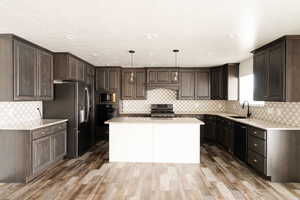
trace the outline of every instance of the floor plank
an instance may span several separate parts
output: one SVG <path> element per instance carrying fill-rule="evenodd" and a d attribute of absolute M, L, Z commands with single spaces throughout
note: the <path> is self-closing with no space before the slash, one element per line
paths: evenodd
<path fill-rule="evenodd" d="M 123 163 L 108 163 L 108 144 L 105 142 L 99 142 L 91 151 L 76 159 L 66 160 L 60 163 L 56 166 L 48 170 L 39 177 L 28 184 L 0 184 L 0 200 L 40 199 L 47 200 L 72 200 L 76 199 L 81 200 L 117 199 L 144 200 L 162 199 L 181 200 L 197 200 L 202 199 L 206 200 L 225 199 L 253 199 L 257 200 L 270 199 L 300 199 L 300 183 L 272 183 L 267 181 L 260 177 L 243 163 L 233 158 L 229 153 L 225 152 L 219 147 L 211 145 L 205 145 L 201 147 L 201 165 L 189 164 L 169 164 Z"/>

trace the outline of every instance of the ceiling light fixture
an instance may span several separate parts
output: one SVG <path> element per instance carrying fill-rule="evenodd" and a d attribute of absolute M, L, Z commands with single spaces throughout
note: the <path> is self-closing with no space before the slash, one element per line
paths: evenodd
<path fill-rule="evenodd" d="M 175 64 L 174 62 L 176 68 L 177 66 L 178 68 L 178 56 L 179 50 L 177 49 L 175 49 L 173 50 L 174 54 L 174 60 Z M 175 72 L 174 79 L 174 81 L 178 81 L 178 72 Z"/>
<path fill-rule="evenodd" d="M 129 50 L 129 51 L 131 58 L 131 67 L 133 67 L 133 58 L 135 51 L 133 50 Z"/>
<path fill-rule="evenodd" d="M 174 54 L 175 67 L 178 67 L 178 54 L 179 50 L 177 49 L 175 49 L 173 50 Z"/>
<path fill-rule="evenodd" d="M 134 62 L 133 58 L 135 51 L 133 50 L 129 50 L 131 61 L 131 67 L 133 67 L 133 60 Z M 130 74 L 130 78 L 129 80 L 132 84 L 134 81 L 134 73 L 132 72 Z"/>

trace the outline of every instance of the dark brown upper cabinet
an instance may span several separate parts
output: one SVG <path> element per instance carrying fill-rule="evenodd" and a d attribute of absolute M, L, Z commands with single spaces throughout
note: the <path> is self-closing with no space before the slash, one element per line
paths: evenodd
<path fill-rule="evenodd" d="M 122 99 L 125 100 L 142 100 L 146 99 L 146 70 L 144 69 L 134 68 L 136 69 L 129 68 L 131 69 L 122 69 Z"/>
<path fill-rule="evenodd" d="M 300 64 L 300 36 L 293 35 L 295 36 L 284 36 L 251 52 L 254 54 L 253 70 L 254 74 L 254 100 L 261 101 L 268 101 L 291 102 L 296 102 L 300 101 L 300 80 L 299 82 L 300 70 L 299 66 Z"/>
<path fill-rule="evenodd" d="M 211 99 L 214 100 L 220 100 L 224 99 L 224 93 L 223 88 L 224 88 L 223 71 L 223 67 L 216 67 L 211 69 Z"/>
<path fill-rule="evenodd" d="M 85 79 L 87 84 L 92 85 L 94 85 L 95 75 L 95 69 L 92 65 L 88 64 L 86 64 L 86 70 L 85 75 L 86 75 Z"/>
<path fill-rule="evenodd" d="M 55 53 L 54 56 L 54 79 L 56 80 L 79 81 L 84 82 L 86 77 L 85 72 L 86 62 L 75 56 L 69 53 L 61 52 L 63 53 Z"/>
<path fill-rule="evenodd" d="M 210 99 L 210 70 L 208 69 L 190 68 L 184 69 L 184 68 L 179 70 L 179 79 L 180 85 L 178 93 L 178 99 L 184 100 L 205 99 Z"/>
<path fill-rule="evenodd" d="M 239 98 L 239 63 L 229 63 L 231 64 L 226 64 L 222 66 L 212 68 L 211 71 L 211 99 L 214 100 L 238 100 Z"/>
<path fill-rule="evenodd" d="M 120 94 L 120 88 L 121 80 L 120 82 L 121 76 L 121 68 L 119 67 L 97 67 L 96 70 L 96 90 L 99 91 L 107 91 L 114 92 L 118 94 Z"/>
<path fill-rule="evenodd" d="M 43 100 L 53 100 L 53 55 L 50 53 L 42 50 L 38 50 L 37 53 L 37 65 L 38 71 L 37 69 L 38 75 L 38 88 L 37 92 L 40 99 Z"/>
<path fill-rule="evenodd" d="M 1 67 L 0 80 L 0 101 L 28 100 L 32 101 L 39 100 L 53 100 L 53 56 L 51 52 L 19 37 L 11 34 L 2 34 L 0 37 L 0 44 L 1 48 L 0 55 L 0 63 Z"/>
<path fill-rule="evenodd" d="M 185 99 L 189 100 L 190 99 L 194 99 L 195 97 L 195 70 L 191 69 L 180 69 L 180 87 L 178 95 L 178 99 Z"/>
<path fill-rule="evenodd" d="M 208 69 L 199 69 L 201 70 L 196 70 L 195 75 L 195 99 L 201 99 L 206 100 L 210 99 L 210 70 Z"/>
<path fill-rule="evenodd" d="M 179 68 L 169 68 L 171 67 L 162 68 L 156 67 L 158 68 L 147 68 L 147 87 L 148 89 L 161 88 L 165 88 L 178 90 L 179 86 Z"/>
<path fill-rule="evenodd" d="M 259 101 L 263 101 L 267 96 L 267 55 L 267 51 L 263 50 L 262 51 L 255 53 L 253 58 L 253 62 L 254 82 L 254 100 Z"/>
<path fill-rule="evenodd" d="M 37 49 L 32 46 L 26 43 L 19 41 L 15 40 L 14 43 L 14 78 L 15 76 L 14 82 L 15 88 L 14 86 L 15 91 L 14 98 L 16 100 L 33 100 L 37 95 L 37 76 L 36 78 L 37 72 Z"/>

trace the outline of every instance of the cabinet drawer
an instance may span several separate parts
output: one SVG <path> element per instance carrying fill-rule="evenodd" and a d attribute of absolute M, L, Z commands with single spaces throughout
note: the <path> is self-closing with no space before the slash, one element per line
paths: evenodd
<path fill-rule="evenodd" d="M 53 133 L 66 129 L 67 126 L 66 123 L 60 123 L 62 124 L 53 125 L 52 127 L 52 131 Z"/>
<path fill-rule="evenodd" d="M 33 140 L 49 135 L 55 133 L 59 131 L 64 130 L 67 128 L 67 124 L 65 123 L 62 123 L 58 124 L 47 127 L 35 130 L 32 132 L 33 138 Z"/>
<path fill-rule="evenodd" d="M 248 148 L 253 151 L 262 155 L 265 157 L 266 155 L 266 141 L 257 137 L 253 137 L 255 136 L 249 134 L 248 137 Z"/>
<path fill-rule="evenodd" d="M 53 133 L 51 125 L 50 127 L 47 127 L 39 129 L 33 131 L 32 134 L 33 140 L 46 136 L 52 133 Z"/>
<path fill-rule="evenodd" d="M 262 139 L 266 139 L 266 131 L 252 127 L 249 127 L 248 131 L 250 132 L 248 133 L 254 136 L 258 137 Z"/>
<path fill-rule="evenodd" d="M 255 169 L 259 172 L 265 174 L 266 176 L 266 159 L 262 156 L 250 150 L 249 152 L 248 150 L 248 164 L 249 164 Z"/>

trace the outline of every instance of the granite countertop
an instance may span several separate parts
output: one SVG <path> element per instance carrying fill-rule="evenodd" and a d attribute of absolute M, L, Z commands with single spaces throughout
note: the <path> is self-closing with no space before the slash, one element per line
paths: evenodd
<path fill-rule="evenodd" d="M 20 130 L 29 131 L 50 126 L 61 123 L 69 121 L 66 119 L 40 119 L 42 120 L 37 120 L 25 122 L 20 122 L 15 124 L 11 124 L 2 126 L 0 126 L 0 130 L 15 130 L 22 131 Z"/>
<path fill-rule="evenodd" d="M 106 124 L 115 123 L 135 123 L 139 124 L 148 123 L 158 123 L 171 124 L 169 123 L 176 124 L 195 124 L 204 125 L 204 122 L 201 121 L 195 118 L 160 118 L 142 117 L 117 117 L 115 118 L 114 118 L 105 122 Z"/>
<path fill-rule="evenodd" d="M 277 130 L 300 130 L 300 127 L 283 124 L 279 123 L 262 120 L 250 118 L 244 119 L 237 119 L 229 116 L 239 116 L 241 115 L 231 113 L 219 112 L 177 112 L 174 114 L 179 115 L 214 115 L 226 118 L 231 120 L 237 122 L 247 125 L 251 126 L 265 130 L 270 130 L 268 131 Z M 131 114 L 125 113 L 121 113 L 124 115 L 129 115 Z M 134 115 L 138 115 L 138 113 L 136 114 L 132 114 Z"/>

